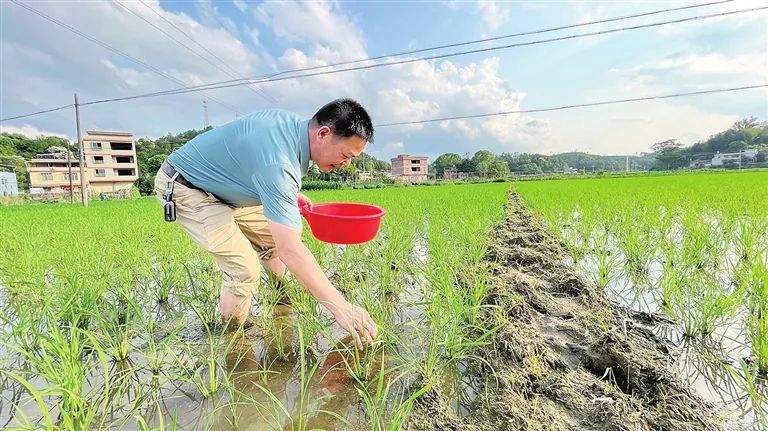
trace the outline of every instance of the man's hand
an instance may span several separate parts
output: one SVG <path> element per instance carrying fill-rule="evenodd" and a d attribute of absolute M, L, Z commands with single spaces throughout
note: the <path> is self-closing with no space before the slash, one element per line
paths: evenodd
<path fill-rule="evenodd" d="M 339 306 L 331 306 L 327 307 L 333 314 L 340 326 L 348 332 L 353 335 L 358 349 L 363 351 L 363 337 L 368 344 L 372 344 L 377 334 L 377 326 L 376 324 L 365 309 L 352 304 L 346 301 Z"/>
<path fill-rule="evenodd" d="M 297 204 L 300 209 L 304 207 L 310 207 L 312 204 L 311 200 L 306 196 L 300 193 L 298 193 L 297 198 Z"/>

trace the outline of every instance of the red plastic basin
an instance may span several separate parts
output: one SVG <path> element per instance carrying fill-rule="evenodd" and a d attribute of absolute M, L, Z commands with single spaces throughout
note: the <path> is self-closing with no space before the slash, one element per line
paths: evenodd
<path fill-rule="evenodd" d="M 382 218 L 386 212 L 383 208 L 377 206 L 355 203 L 323 203 L 299 207 L 301 215 L 306 219 L 315 238 L 324 242 L 336 244 L 359 244 L 372 240 L 378 233 Z"/>

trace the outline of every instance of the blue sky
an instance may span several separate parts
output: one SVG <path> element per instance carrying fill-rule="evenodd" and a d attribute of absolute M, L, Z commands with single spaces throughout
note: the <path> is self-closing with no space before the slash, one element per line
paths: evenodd
<path fill-rule="evenodd" d="M 376 124 L 535 108 L 768 83 L 768 13 L 762 11 L 610 34 L 338 74 L 261 84 L 257 89 L 244 87 L 83 107 L 83 128 L 129 130 L 140 136 L 156 137 L 203 126 L 202 99 L 207 99 L 210 122 L 218 126 L 250 111 L 273 107 L 288 109 L 309 117 L 320 105 L 339 96 L 356 98 L 368 108 Z M 26 4 L 93 37 L 189 86 L 405 51 L 706 2 L 616 1 L 499 2 L 473 1 L 415 2 L 411 1 L 319 2 L 182 1 L 36 2 L 23 0 Z M 675 137 L 688 144 L 707 137 L 750 115 L 768 120 L 768 91 L 756 90 L 589 108 L 383 128 L 378 129 L 369 153 L 385 159 L 400 153 L 436 156 L 444 152 L 472 153 L 478 150 L 551 153 L 576 150 L 604 154 L 633 154 L 648 150 L 653 143 Z M 0 117 L 8 117 L 71 103 L 74 91 L 85 101 L 132 95 L 179 87 L 176 83 L 130 60 L 68 31 L 13 3 L 0 2 Z M 439 53 L 507 44 L 765 6 L 761 0 L 737 0 L 727 3 L 633 19 L 444 50 Z M 0 124 L 0 131 L 55 134 L 72 138 L 76 133 L 71 109 Z M 155 28 L 160 28 L 188 47 L 182 46 Z"/>

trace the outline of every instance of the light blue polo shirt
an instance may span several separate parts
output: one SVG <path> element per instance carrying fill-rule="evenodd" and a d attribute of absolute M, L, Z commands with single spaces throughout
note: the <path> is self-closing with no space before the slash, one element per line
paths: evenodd
<path fill-rule="evenodd" d="M 216 196 L 235 207 L 262 205 L 267 219 L 300 230 L 302 225 L 296 201 L 303 177 L 307 174 L 309 163 L 308 120 L 303 120 L 295 114 L 281 110 L 265 110 L 248 115 L 197 136 L 168 156 L 169 163 L 194 185 Z"/>

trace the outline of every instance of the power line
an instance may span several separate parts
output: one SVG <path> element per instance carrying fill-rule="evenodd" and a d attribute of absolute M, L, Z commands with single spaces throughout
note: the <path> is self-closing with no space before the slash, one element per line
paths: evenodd
<path fill-rule="evenodd" d="M 78 35 L 111 51 L 143 66 L 153 72 L 180 85 L 186 85 L 185 83 L 165 73 L 151 65 L 116 48 L 94 37 L 82 32 L 77 29 L 46 14 L 36 9 L 17 0 L 10 0 L 15 4 L 41 17 Z M 238 113 L 240 109 L 217 98 L 209 96 L 211 99 L 215 100 L 223 106 L 227 107 Z"/>
<path fill-rule="evenodd" d="M 577 104 L 546 108 L 520 110 L 458 116 L 453 116 L 422 120 L 376 124 L 375 127 L 386 127 L 429 123 L 462 119 L 469 119 L 490 117 L 514 114 L 547 112 L 570 109 L 624 103 L 642 101 L 664 99 L 697 95 L 747 90 L 768 87 L 768 84 L 761 84 L 757 85 L 727 88 L 721 89 L 705 90 L 656 96 L 650 96 L 634 98 L 603 101 Z"/>
<path fill-rule="evenodd" d="M 0 119 L 0 122 L 24 118 L 33 116 L 41 114 L 53 112 L 73 107 L 73 104 L 68 104 L 60 107 L 48 109 L 31 113 Z"/>
<path fill-rule="evenodd" d="M 712 18 L 768 9 L 768 7 L 760 7 L 706 15 L 702 15 L 662 22 L 632 26 L 580 34 L 493 47 L 457 52 L 426 57 L 415 58 L 363 66 L 277 78 L 257 79 L 240 82 L 243 80 L 237 80 L 183 87 L 175 89 L 122 97 L 99 100 L 81 103 L 81 105 L 89 105 L 177 94 L 183 94 L 191 92 L 232 87 L 257 83 L 271 82 L 359 70 L 409 63 L 470 54 L 553 42 L 637 29 Z M 626 19 L 638 16 L 631 15 L 626 17 L 619 17 L 587 23 L 570 25 L 562 28 L 570 28 L 613 20 Z M 268 76 L 273 76 L 323 67 L 331 67 L 335 65 L 327 65 L 310 68 L 279 72 Z M 714 4 L 725 3 L 724 1 L 684 7 L 682 9 Z M 680 8 L 645 13 L 639 15 L 646 15 L 680 9 Z M 551 29 L 539 30 L 534 32 L 552 31 L 561 27 Z M 380 56 L 372 58 L 382 58 L 387 56 Z M 513 35 L 499 37 L 512 37 Z"/>
<path fill-rule="evenodd" d="M 599 20 L 523 32 L 510 34 L 488 38 L 442 45 L 418 49 L 386 54 L 355 60 L 346 61 L 323 65 L 300 68 L 263 75 L 258 78 L 272 78 L 282 75 L 292 73 L 309 71 L 381 59 L 389 57 L 394 57 L 438 50 L 448 48 L 482 43 L 516 37 L 539 34 L 574 28 L 647 16 L 726 3 L 732 2 L 736 0 L 723 0 L 719 1 L 653 11 L 644 13 L 615 17 Z M 199 88 L 211 85 L 222 84 L 248 80 L 251 78 L 242 78 L 234 80 L 196 86 Z M 218 22 L 224 27 L 220 21 Z"/>
<path fill-rule="evenodd" d="M 351 71 L 355 71 L 416 62 L 492 51 L 554 42 L 639 29 L 719 17 L 768 9 L 768 6 L 746 9 L 707 15 L 702 15 L 655 23 L 632 26 L 586 33 L 512 44 L 430 56 L 407 59 L 376 64 L 359 66 L 342 69 L 302 74 L 276 78 L 257 79 L 241 82 L 226 81 L 222 83 L 214 83 L 131 96 L 99 100 L 83 103 L 83 105 L 105 103 L 126 100 L 188 93 L 197 91 L 227 88 L 256 83 L 263 83 L 333 74 Z"/>
<path fill-rule="evenodd" d="M 176 43 L 224 73 L 228 76 L 236 79 L 237 77 L 227 70 L 223 68 L 218 64 L 213 62 L 176 38 L 136 12 L 127 7 L 120 2 L 120 0 L 111 0 L 117 5 L 123 9 L 168 37 Z M 253 92 L 267 100 L 272 102 L 276 102 L 273 98 L 269 100 L 266 95 L 262 94 L 261 90 L 250 86 L 248 86 Z"/>
<path fill-rule="evenodd" d="M 381 55 L 362 59 L 347 61 L 321 66 L 316 66 L 300 69 L 296 69 L 275 74 L 269 77 L 288 73 L 313 70 L 376 60 L 389 57 L 395 57 L 455 47 L 489 42 L 516 37 L 539 34 L 581 27 L 598 24 L 649 16 L 659 14 L 714 5 L 732 2 L 736 0 L 722 0 L 718 1 L 666 9 L 637 14 L 615 17 L 599 20 L 529 31 L 463 42 L 442 45 Z"/>
<path fill-rule="evenodd" d="M 559 106 L 555 107 L 508 111 L 490 113 L 443 117 L 432 119 L 376 124 L 375 127 L 391 127 L 395 126 L 421 124 L 462 119 L 470 119 L 517 114 L 547 112 L 570 109 L 625 103 L 653 100 L 657 100 L 698 95 L 748 90 L 768 87 L 768 83 L 755 85 L 707 90 L 703 90 L 692 92 L 678 93 L 663 95 L 603 101 Z M 56 110 L 62 110 L 73 106 L 72 104 L 50 110 L 37 112 L 39 113 L 50 112 Z M 22 115 L 17 117 L 7 118 L 0 121 L 22 118 Z M 34 113 L 26 116 L 38 114 Z"/>
<path fill-rule="evenodd" d="M 172 22 L 151 6 L 146 3 L 142 0 L 138 1 L 172 27 L 178 31 L 182 34 L 188 39 L 194 43 L 235 74 L 239 75 L 237 71 L 233 68 L 225 61 L 220 58 L 214 53 L 198 42 L 190 35 Z"/>

